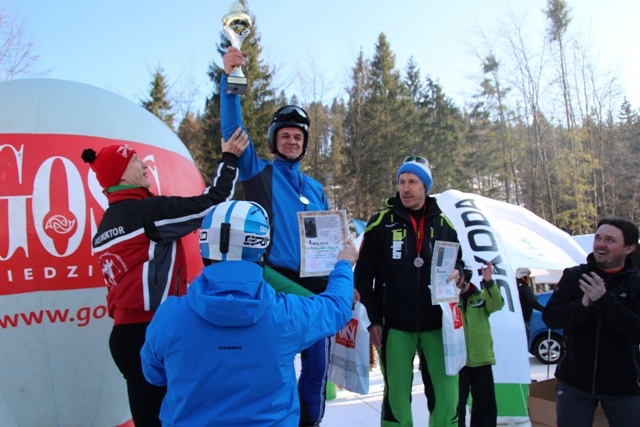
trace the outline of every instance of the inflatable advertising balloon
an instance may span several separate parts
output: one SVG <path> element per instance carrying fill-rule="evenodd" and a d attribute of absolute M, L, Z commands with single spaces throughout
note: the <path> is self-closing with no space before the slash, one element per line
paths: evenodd
<path fill-rule="evenodd" d="M 139 157 L 149 165 L 150 190 L 155 194 L 192 196 L 203 192 L 204 183 L 187 150 L 171 129 L 150 113 L 125 98 L 88 85 L 52 79 L 29 79 L 0 83 L 0 427 L 46 426 L 109 427 L 131 425 L 125 382 L 112 360 L 107 343 L 113 322 L 106 314 L 106 288 L 100 268 L 92 253 L 91 239 L 108 203 L 94 174 L 80 156 L 84 148 L 99 149 L 106 145 L 126 143 L 136 149 Z M 185 242 L 191 279 L 202 269 L 196 237 L 194 233 Z"/>

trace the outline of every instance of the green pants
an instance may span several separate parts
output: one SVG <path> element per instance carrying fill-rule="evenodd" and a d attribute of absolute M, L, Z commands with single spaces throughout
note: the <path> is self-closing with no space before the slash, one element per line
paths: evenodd
<path fill-rule="evenodd" d="M 413 422 L 411 408 L 411 393 L 413 378 L 413 362 L 417 351 L 421 353 L 426 363 L 426 368 L 430 377 L 435 397 L 435 406 L 429 417 L 429 427 L 457 426 L 458 376 L 447 376 L 445 371 L 444 352 L 441 329 L 424 332 L 407 332 L 385 328 L 383 332 L 383 340 L 382 347 L 379 351 L 380 364 L 385 384 L 382 411 L 382 427 L 400 426 L 405 427 L 413 427 Z"/>

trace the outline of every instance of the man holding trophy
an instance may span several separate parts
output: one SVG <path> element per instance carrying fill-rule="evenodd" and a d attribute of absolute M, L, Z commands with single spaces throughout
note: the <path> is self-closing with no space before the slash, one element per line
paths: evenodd
<path fill-rule="evenodd" d="M 267 144 L 274 157 L 273 161 L 259 158 L 252 142 L 239 160 L 239 176 L 247 200 L 254 201 L 264 207 L 272 221 L 272 243 L 265 264 L 316 294 L 323 292 L 327 285 L 327 277 L 310 277 L 300 278 L 301 253 L 297 215 L 298 211 L 320 211 L 329 210 L 328 200 L 322 185 L 318 181 L 300 172 L 300 162 L 304 157 L 307 149 L 310 120 L 306 112 L 298 106 L 288 105 L 277 110 L 268 129 Z M 298 385 L 301 409 L 300 426 L 318 426 L 324 416 L 330 340 L 326 338 L 319 341 L 301 353 L 302 367 Z M 247 89 L 237 89 L 238 81 L 234 76 L 238 68 L 243 65 L 245 56 L 240 50 L 241 38 L 236 37 L 237 31 L 225 30 L 231 44 L 223 58 L 224 72 L 221 78 L 220 97 L 222 134 L 230 137 L 238 127 L 243 127 L 240 96 Z M 232 10 L 222 21 L 240 23 L 239 11 L 232 6 Z M 250 23 L 250 19 L 244 19 L 244 23 Z"/>

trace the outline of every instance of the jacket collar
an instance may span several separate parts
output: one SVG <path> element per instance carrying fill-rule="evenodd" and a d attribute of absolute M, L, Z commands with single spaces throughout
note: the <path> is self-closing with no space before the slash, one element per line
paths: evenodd
<path fill-rule="evenodd" d="M 390 209 L 398 216 L 406 221 L 409 221 L 409 215 L 408 210 L 404 207 L 398 192 L 395 196 L 390 198 L 385 201 L 385 206 Z M 428 195 L 427 195 L 425 199 L 426 208 L 425 213 L 425 220 L 430 220 L 435 217 L 440 215 L 442 212 L 437 204 L 436 199 Z"/>
<path fill-rule="evenodd" d="M 155 196 L 148 189 L 141 187 L 128 187 L 121 189 L 117 190 L 107 193 L 107 196 L 109 205 L 119 202 L 119 201 L 132 199 L 135 200 L 139 200 Z"/>
<path fill-rule="evenodd" d="M 276 167 L 290 171 L 296 172 L 300 171 L 300 161 L 295 161 L 283 160 L 277 157 L 274 157 L 273 164 Z"/>

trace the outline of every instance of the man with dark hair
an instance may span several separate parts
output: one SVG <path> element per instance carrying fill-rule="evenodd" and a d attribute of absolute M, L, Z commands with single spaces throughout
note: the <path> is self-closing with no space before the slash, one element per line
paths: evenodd
<path fill-rule="evenodd" d="M 597 404 L 601 404 L 611 427 L 640 427 L 640 273 L 633 268 L 630 257 L 638 245 L 639 231 L 636 225 L 624 219 L 606 218 L 599 222 L 594 236 L 593 251 L 587 258 L 587 263 L 566 269 L 543 314 L 543 320 L 551 328 L 564 328 L 565 351 L 557 367 L 555 375 L 558 381 L 556 393 L 557 426 L 563 427 L 592 425 Z"/>

